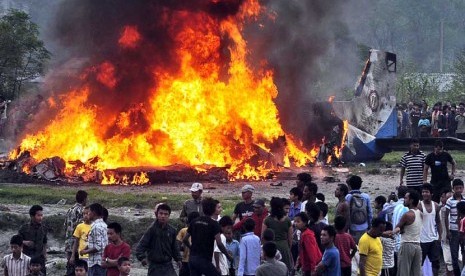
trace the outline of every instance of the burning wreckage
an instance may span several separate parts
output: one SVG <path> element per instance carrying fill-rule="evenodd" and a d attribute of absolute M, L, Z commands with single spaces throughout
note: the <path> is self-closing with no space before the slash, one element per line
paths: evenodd
<path fill-rule="evenodd" d="M 285 132 L 279 121 L 278 109 L 274 101 L 278 93 L 273 77 L 273 71 L 265 67 L 257 69 L 250 65 L 247 58 L 250 51 L 241 32 L 245 21 L 254 21 L 263 10 L 257 0 L 242 1 L 233 14 L 221 17 L 214 9 L 172 10 L 160 9 L 160 24 L 117 26 L 111 54 L 101 57 L 81 71 L 71 88 L 48 99 L 48 116 L 41 129 L 24 134 L 16 150 L 12 151 L 4 163 L 5 168 L 51 181 L 100 183 L 105 184 L 138 184 L 192 181 L 227 181 L 240 179 L 257 180 L 295 174 L 295 170 L 314 164 L 335 164 L 362 155 L 377 153 L 370 144 L 375 137 L 389 133 L 395 105 L 395 55 L 372 49 L 351 102 L 328 102 L 319 106 L 330 109 L 330 118 L 315 114 L 330 127 L 321 146 L 306 147 L 296 138 Z M 158 33 L 169 36 L 171 45 L 167 48 L 160 48 Z M 229 54 L 227 61 L 221 54 L 226 47 Z M 172 68 L 166 65 L 165 59 L 176 66 Z M 150 28 L 164 28 L 163 32 Z M 132 94 L 125 93 L 129 88 Z"/>

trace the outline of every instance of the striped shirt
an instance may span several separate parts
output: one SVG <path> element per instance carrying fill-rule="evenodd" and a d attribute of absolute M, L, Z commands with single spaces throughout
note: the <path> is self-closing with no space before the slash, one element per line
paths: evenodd
<path fill-rule="evenodd" d="M 416 154 L 409 152 L 405 153 L 401 159 L 399 163 L 402 167 L 406 169 L 406 180 L 407 186 L 421 186 L 423 183 L 423 170 L 425 159 L 425 154 L 420 151 Z"/>
<path fill-rule="evenodd" d="M 95 265 L 101 265 L 102 261 L 102 257 L 104 250 L 108 243 L 107 230 L 107 224 L 101 219 L 97 219 L 92 223 L 90 231 L 88 237 L 88 249 L 95 249 L 98 251 L 95 253 L 89 253 L 88 263 L 88 267 L 92 267 Z"/>
<path fill-rule="evenodd" d="M 451 197 L 447 200 L 445 208 L 449 209 L 449 230 L 456 231 L 458 231 L 459 230 L 458 225 L 459 224 L 457 220 L 458 216 L 457 207 L 456 207 L 458 202 L 465 200 L 465 199 L 462 195 L 461 198 L 461 200 L 456 200 L 453 195 L 452 197 Z"/>
<path fill-rule="evenodd" d="M 29 272 L 30 262 L 31 258 L 26 255 L 22 253 L 21 254 L 19 259 L 14 259 L 13 254 L 5 255 L 2 261 L 1 266 L 4 270 L 6 268 L 8 272 L 8 275 L 13 276 L 25 276 L 30 273 Z"/>

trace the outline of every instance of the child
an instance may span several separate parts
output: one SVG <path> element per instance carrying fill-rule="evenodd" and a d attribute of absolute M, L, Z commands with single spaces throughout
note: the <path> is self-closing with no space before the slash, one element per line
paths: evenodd
<path fill-rule="evenodd" d="M 395 275 L 395 271 L 394 252 L 396 243 L 395 240 L 392 236 L 390 237 L 386 237 L 382 236 L 380 237 L 382 244 L 383 249 L 382 256 L 383 262 L 381 275 L 384 276 Z M 393 226 L 390 222 L 386 222 L 386 232 L 391 231 L 393 230 Z"/>
<path fill-rule="evenodd" d="M 89 210 L 90 212 L 89 206 L 86 206 L 83 211 L 83 222 L 77 225 L 74 231 L 73 236 L 75 239 L 73 246 L 72 253 L 70 258 L 69 261 L 71 265 L 78 259 L 82 259 L 86 261 L 88 258 L 88 254 L 80 255 L 82 254 L 78 253 L 79 255 L 77 259 L 76 252 L 80 252 L 86 248 L 88 243 L 87 244 L 87 240 L 88 234 L 91 228 L 89 213 Z"/>
<path fill-rule="evenodd" d="M 377 213 L 377 217 L 382 219 L 385 220 L 386 220 L 385 214 L 386 215 L 383 211 L 384 206 L 387 200 L 385 199 L 387 198 L 381 195 L 376 197 L 374 203 L 374 207 Z"/>
<path fill-rule="evenodd" d="M 301 231 L 301 237 L 299 243 L 299 255 L 298 259 L 296 263 L 295 270 L 301 268 L 303 276 L 310 276 L 312 272 L 320 261 L 322 256 L 316 241 L 314 232 L 307 228 L 309 219 L 306 213 L 302 212 L 295 216 L 294 223 L 297 229 Z"/>
<path fill-rule="evenodd" d="M 334 243 L 338 249 L 340 254 L 341 270 L 341 276 L 350 276 L 352 272 L 352 259 L 357 251 L 357 247 L 353 238 L 350 234 L 345 231 L 346 222 L 347 222 L 346 218 L 342 216 L 337 216 L 334 220 L 334 225 L 337 232 Z"/>
<path fill-rule="evenodd" d="M 31 258 L 30 265 L 30 274 L 29 272 L 28 276 L 44 276 L 44 275 L 41 271 L 42 268 L 41 261 L 38 257 L 33 257 L 35 258 Z"/>
<path fill-rule="evenodd" d="M 317 201 L 325 202 L 325 195 L 322 193 L 317 193 L 316 196 Z"/>
<path fill-rule="evenodd" d="M 236 271 L 239 261 L 239 243 L 237 240 L 233 239 L 233 233 L 232 229 L 226 229 L 223 233 L 226 238 L 226 247 L 228 251 L 233 258 L 233 262 L 229 262 L 229 276 L 234 276 L 236 275 Z"/>
<path fill-rule="evenodd" d="M 462 195 L 464 188 L 464 182 L 460 179 L 454 179 L 452 183 L 453 196 L 446 201 L 446 210 L 445 215 L 446 221 L 445 225 L 446 229 L 446 235 L 450 240 L 450 249 L 452 260 L 452 264 L 455 275 L 460 274 L 460 269 L 458 260 L 459 252 L 459 248 L 456 242 L 452 241 L 456 241 L 459 236 L 459 225 L 457 217 L 458 215 L 457 211 L 457 207 L 458 202 L 464 201 L 465 199 Z M 447 233 L 451 233 L 448 236 Z"/>
<path fill-rule="evenodd" d="M 220 250 L 217 245 L 216 241 L 215 240 L 214 245 L 213 263 L 219 272 L 220 270 L 222 276 L 227 276 L 229 273 L 229 266 L 227 258 Z M 225 231 L 232 231 L 233 222 L 231 217 L 227 216 L 223 216 L 219 221 L 219 223 L 221 227 L 221 240 L 223 244 L 226 244 L 226 238 L 224 234 Z"/>
<path fill-rule="evenodd" d="M 87 262 L 84 260 L 77 260 L 74 265 L 75 269 L 75 276 L 87 276 L 88 268 Z"/>
<path fill-rule="evenodd" d="M 19 235 L 14 235 L 10 240 L 10 248 L 12 253 L 8 255 L 4 256 L 1 265 L 3 269 L 5 275 L 12 275 L 25 276 L 28 274 L 30 265 L 31 258 L 22 253 L 23 247 L 23 238 Z"/>
<path fill-rule="evenodd" d="M 274 237 L 274 232 L 272 229 L 268 228 L 263 232 L 263 241 L 264 243 L 269 242 L 274 242 L 275 236 Z M 282 257 L 281 253 L 278 249 L 275 256 L 275 260 L 277 261 L 281 261 Z M 263 260 L 266 258 L 262 258 Z"/>
<path fill-rule="evenodd" d="M 290 190 L 290 194 L 289 199 L 291 203 L 290 204 L 290 208 L 288 216 L 291 220 L 293 220 L 295 215 L 296 215 L 302 211 L 302 202 L 301 202 L 303 194 L 302 195 L 302 190 L 296 187 L 295 187 Z"/>
<path fill-rule="evenodd" d="M 464 247 L 465 241 L 465 201 L 462 201 L 457 203 L 457 207 L 458 217 L 458 218 L 456 219 L 460 221 L 459 226 L 459 232 L 460 248 L 462 253 L 464 252 L 465 246 Z"/>
<path fill-rule="evenodd" d="M 179 243 L 179 246 L 182 253 L 182 265 L 179 272 L 179 276 L 186 276 L 190 275 L 190 272 L 188 264 L 189 260 L 189 255 L 190 251 L 182 242 L 187 233 L 188 226 L 189 226 L 192 221 L 200 216 L 199 212 L 194 211 L 190 213 L 187 217 L 187 226 L 179 231 L 178 234 L 176 238 Z"/>
<path fill-rule="evenodd" d="M 328 209 L 329 209 L 327 204 L 323 202 L 320 201 L 315 203 L 317 205 L 320 210 L 320 214 L 319 218 L 318 223 L 322 223 L 325 225 L 324 226 L 329 224 L 327 217 Z"/>
<path fill-rule="evenodd" d="M 251 275 L 255 275 L 256 270 L 260 264 L 261 247 L 260 242 L 260 238 L 253 233 L 255 225 L 255 221 L 249 218 L 245 221 L 244 225 L 245 233 L 241 236 L 240 245 L 240 258 L 238 270 L 238 276 Z"/>
<path fill-rule="evenodd" d="M 451 257 L 449 240 L 447 239 L 445 223 L 446 206 L 445 206 L 447 201 L 452 195 L 452 194 L 449 189 L 448 190 L 447 188 L 442 191 L 440 199 L 441 203 L 440 215 L 441 227 L 442 231 L 441 242 L 442 251 L 445 265 L 446 265 L 446 274 L 449 275 L 453 275 L 452 259 Z"/>
<path fill-rule="evenodd" d="M 119 276 L 129 276 L 130 271 L 131 267 L 131 263 L 129 259 L 130 258 L 124 257 L 120 257 L 117 262 L 118 262 L 118 264 Z"/>

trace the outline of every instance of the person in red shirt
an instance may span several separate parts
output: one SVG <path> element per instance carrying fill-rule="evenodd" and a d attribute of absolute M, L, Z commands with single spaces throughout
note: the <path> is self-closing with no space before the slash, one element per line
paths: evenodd
<path fill-rule="evenodd" d="M 254 234 L 260 237 L 261 237 L 262 227 L 264 219 L 268 216 L 268 211 L 265 207 L 265 203 L 264 200 L 260 199 L 256 199 L 253 203 L 253 210 L 254 210 L 252 215 L 250 218 L 255 221 L 255 223 Z M 244 223 L 248 217 L 245 217 L 234 225 L 233 228 L 234 231 L 238 231 L 241 230 Z"/>
<path fill-rule="evenodd" d="M 334 243 L 340 254 L 341 270 L 341 276 L 348 276 L 352 275 L 352 259 L 355 255 L 357 251 L 357 247 L 353 238 L 346 230 L 346 218 L 342 216 L 337 216 L 334 220 L 334 225 L 337 231 Z"/>
<path fill-rule="evenodd" d="M 119 223 L 114 222 L 107 225 L 107 232 L 109 243 L 105 248 L 103 253 L 102 262 L 102 267 L 107 268 L 107 276 L 119 276 L 118 263 L 118 258 L 123 257 L 129 258 L 131 254 L 131 250 L 129 245 L 122 240 L 121 236 L 122 228 Z"/>
<path fill-rule="evenodd" d="M 294 223 L 296 228 L 301 231 L 301 237 L 299 243 L 299 255 L 296 264 L 295 269 L 297 270 L 301 268 L 303 276 L 310 276 L 315 269 L 317 265 L 321 260 L 322 256 L 315 238 L 314 232 L 307 227 L 309 219 L 307 213 L 301 212 L 294 217 Z"/>

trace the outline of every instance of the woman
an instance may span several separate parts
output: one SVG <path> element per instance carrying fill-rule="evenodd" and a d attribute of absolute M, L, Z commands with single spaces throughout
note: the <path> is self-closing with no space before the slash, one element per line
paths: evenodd
<path fill-rule="evenodd" d="M 269 228 L 273 230 L 275 235 L 275 242 L 279 251 L 280 251 L 282 255 L 282 259 L 281 261 L 285 263 L 290 271 L 293 267 L 292 259 L 290 253 L 290 248 L 292 244 L 293 231 L 291 222 L 289 218 L 285 214 L 282 198 L 273 197 L 270 202 L 271 211 L 270 216 L 265 219 L 263 223 L 262 230 L 262 241 L 264 231 Z"/>

